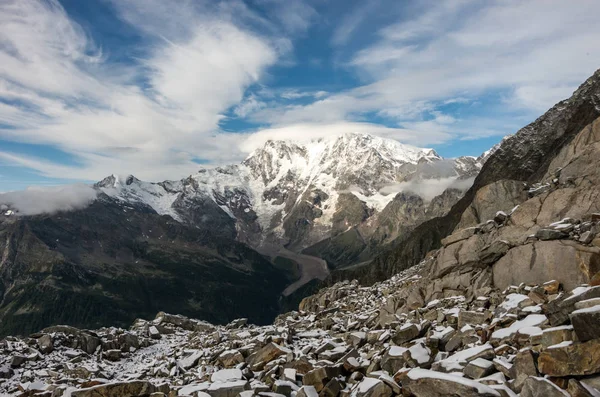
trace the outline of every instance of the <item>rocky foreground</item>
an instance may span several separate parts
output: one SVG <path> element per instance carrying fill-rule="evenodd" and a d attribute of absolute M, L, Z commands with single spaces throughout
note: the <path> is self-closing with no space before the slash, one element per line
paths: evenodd
<path fill-rule="evenodd" d="M 66 326 L 54 326 L 23 339 L 10 337 L 0 342 L 0 392 L 7 395 L 30 396 L 178 396 L 225 397 L 261 395 L 266 397 L 293 396 L 299 397 L 456 396 L 596 396 L 600 396 L 600 285 L 582 285 L 566 292 L 557 280 L 538 285 L 510 286 L 503 291 L 473 286 L 469 292 L 481 291 L 485 294 L 462 294 L 425 301 L 412 293 L 422 284 L 435 284 L 429 278 L 435 269 L 435 259 L 430 260 L 371 287 L 361 287 L 355 282 L 342 282 L 304 300 L 298 311 L 280 315 L 271 326 L 252 326 L 242 318 L 222 327 L 176 315 L 161 313 L 152 321 L 138 320 L 128 330 L 113 328 L 82 330 Z M 568 238 L 568 234 L 561 230 L 561 237 Z"/>

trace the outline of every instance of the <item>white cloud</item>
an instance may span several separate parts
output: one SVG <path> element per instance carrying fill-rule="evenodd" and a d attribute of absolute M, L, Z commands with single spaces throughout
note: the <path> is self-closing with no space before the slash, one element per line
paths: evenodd
<path fill-rule="evenodd" d="M 310 97 L 318 99 L 327 96 L 328 92 L 322 90 L 316 91 L 300 91 L 296 89 L 287 89 L 280 93 L 280 97 L 285 99 L 289 99 L 291 100 Z"/>
<path fill-rule="evenodd" d="M 484 2 L 448 0 L 417 2 L 396 15 L 388 9 L 395 1 L 386 0 L 366 11 L 360 4 L 335 26 L 332 38 L 337 68 L 340 54 L 346 54 L 345 68 L 355 73 L 362 83 L 334 93 L 329 87 L 269 87 L 268 68 L 273 65 L 288 65 L 294 62 L 293 35 L 304 35 L 316 21 L 325 22 L 308 1 L 260 0 L 252 3 L 259 11 L 238 0 L 185 0 L 174 4 L 160 0 L 111 1 L 119 17 L 140 33 L 144 43 L 137 47 L 135 64 L 116 63 L 106 49 L 69 17 L 57 0 L 7 0 L 0 2 L 0 99 L 0 124 L 12 127 L 0 130 L 0 138 L 53 146 L 73 156 L 80 166 L 63 165 L 0 149 L 0 160 L 30 168 L 45 176 L 94 180 L 111 173 L 132 173 L 145 180 L 180 178 L 196 170 L 198 157 L 215 163 L 236 161 L 267 139 L 305 139 L 355 131 L 373 133 L 420 146 L 510 133 L 570 93 L 600 65 L 600 52 L 594 50 L 600 36 L 600 24 L 596 23 L 600 3 L 594 0 L 581 0 L 576 6 L 561 0 L 493 0 Z M 219 127 L 227 113 L 266 127 L 240 135 L 225 133 Z M 353 40 L 367 23 L 377 29 L 373 36 Z M 473 112 L 453 113 L 443 108 L 451 104 L 474 108 Z M 379 11 L 386 12 L 387 24 L 370 23 Z M 387 127 L 370 122 L 373 115 L 386 120 Z M 259 82 L 261 90 L 248 89 Z"/>
<path fill-rule="evenodd" d="M 379 2 L 378 0 L 372 0 L 359 6 L 341 18 L 341 21 L 334 31 L 330 42 L 335 46 L 338 46 L 346 44 L 359 27 L 365 20 L 370 10 L 373 10 Z"/>
<path fill-rule="evenodd" d="M 62 211 L 69 211 L 84 208 L 96 199 L 97 193 L 95 189 L 88 185 L 79 184 L 56 187 L 30 187 L 25 190 L 5 193 L 0 193 L 0 208 L 5 210 L 9 208 L 14 211 L 19 215 L 36 215 L 45 213 L 49 214 Z"/>
<path fill-rule="evenodd" d="M 339 135 L 346 133 L 367 133 L 397 140 L 411 144 L 418 145 L 421 141 L 416 130 L 400 128 L 391 128 L 376 124 L 360 122 L 338 122 L 336 123 L 302 123 L 264 129 L 247 135 L 245 140 L 242 141 L 239 147 L 243 152 L 248 153 L 260 147 L 268 140 L 293 140 L 302 142 L 306 142 L 315 139 Z M 447 135 L 443 133 L 435 135 L 438 142 L 442 142 L 448 139 Z M 434 133 L 429 136 L 433 139 Z"/>
<path fill-rule="evenodd" d="M 309 4 L 300 0 L 259 0 L 258 3 L 264 7 L 267 13 L 281 21 L 282 28 L 290 33 L 304 33 L 310 26 L 313 20 L 315 20 L 318 16 L 316 10 Z"/>
<path fill-rule="evenodd" d="M 459 179 L 456 177 L 448 177 L 446 178 L 418 180 L 413 180 L 383 187 L 379 192 L 384 195 L 395 194 L 401 192 L 411 192 L 421 197 L 426 201 L 430 201 L 437 196 L 443 193 L 446 189 L 451 188 L 462 190 L 467 190 L 472 184 L 475 178 Z"/>
<path fill-rule="evenodd" d="M 251 117 L 258 122 L 282 125 L 312 122 L 334 123 L 343 120 L 362 121 L 366 114 L 374 112 L 417 132 L 422 145 L 434 143 L 440 133 L 459 139 L 508 134 L 515 131 L 505 129 L 507 119 L 527 115 L 526 119 L 532 119 L 561 99 L 568 98 L 576 88 L 600 66 L 600 52 L 594 50 L 600 38 L 600 24 L 596 23 L 596 16 L 600 11 L 600 1 L 583 0 L 574 7 L 571 3 L 558 0 L 519 1 L 509 0 L 487 2 L 443 0 L 420 3 L 417 13 L 379 29 L 375 41 L 360 50 L 350 53 L 347 66 L 365 80 L 365 84 L 304 105 L 282 105 L 259 110 Z M 457 115 L 451 125 L 431 112 L 448 103 L 474 102 L 489 95 L 498 96 L 501 91 L 505 100 L 495 99 L 492 107 L 482 108 L 488 114 L 484 117 L 480 114 Z M 343 23 L 338 33 L 342 42 L 348 38 Z"/>
<path fill-rule="evenodd" d="M 195 157 L 216 161 L 229 160 L 230 137 L 215 137 L 223 113 L 243 99 L 246 88 L 260 80 L 266 69 L 276 61 L 285 46 L 279 38 L 272 39 L 256 33 L 248 26 L 268 23 L 241 6 L 232 11 L 233 3 L 220 6 L 215 2 L 180 2 L 176 8 L 161 1 L 143 1 L 115 2 L 115 6 L 122 18 L 144 34 L 148 41 L 146 54 L 135 64 L 124 65 L 113 63 L 69 16 L 57 1 L 14 0 L 0 3 L 0 97 L 10 99 L 0 104 L 0 123 L 12 127 L 0 130 L 0 138 L 51 145 L 75 156 L 82 167 L 69 167 L 4 151 L 2 157 L 30 167 L 47 176 L 97 179 L 109 173 L 133 173 L 147 179 L 167 177 L 182 177 L 196 169 Z"/>
<path fill-rule="evenodd" d="M 244 118 L 250 114 L 255 112 L 267 106 L 267 104 L 259 99 L 258 99 L 256 95 L 251 94 L 247 97 L 234 108 L 233 111 L 234 114 L 239 117 Z"/>
<path fill-rule="evenodd" d="M 216 23 L 208 23 L 195 29 L 191 40 L 184 44 L 167 43 L 163 46 L 155 49 L 152 57 L 146 62 L 150 71 L 150 83 L 162 100 L 174 107 L 198 118 L 197 123 L 214 129 L 219 118 L 219 114 L 242 99 L 245 88 L 259 79 L 260 74 L 265 66 L 273 64 L 276 58 L 276 53 L 265 41 L 258 37 L 249 34 L 228 23 L 220 22 Z"/>

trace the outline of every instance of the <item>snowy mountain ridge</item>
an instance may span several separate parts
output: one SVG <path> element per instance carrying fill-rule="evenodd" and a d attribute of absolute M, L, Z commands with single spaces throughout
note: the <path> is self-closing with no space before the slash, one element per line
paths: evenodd
<path fill-rule="evenodd" d="M 333 215 L 341 209 L 338 202 L 341 194 L 350 193 L 363 202 L 370 213 L 379 213 L 391 202 L 399 191 L 390 191 L 389 187 L 411 181 L 443 179 L 449 186 L 453 180 L 474 176 L 482 166 L 481 158 L 468 157 L 446 160 L 433 150 L 413 147 L 396 141 L 367 134 L 345 134 L 340 136 L 313 140 L 307 143 L 270 140 L 252 153 L 239 165 L 202 169 L 184 180 L 155 183 L 143 182 L 132 176 L 108 176 L 95 187 L 110 196 L 129 203 L 147 204 L 158 213 L 171 216 L 178 221 L 190 223 L 185 203 L 210 200 L 235 221 L 239 239 L 256 247 L 269 243 L 284 244 L 295 243 L 286 230 L 293 224 L 301 223 L 311 229 L 306 235 L 300 237 L 300 246 L 307 246 L 329 236 Z"/>

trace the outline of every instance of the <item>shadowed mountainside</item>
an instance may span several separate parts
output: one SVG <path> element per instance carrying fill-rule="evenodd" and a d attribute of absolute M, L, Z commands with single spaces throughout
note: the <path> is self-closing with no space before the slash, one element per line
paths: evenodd
<path fill-rule="evenodd" d="M 64 323 L 82 327 L 97 327 L 109 324 L 127 325 L 137 317 L 147 317 L 163 309 L 196 316 L 217 323 L 225 323 L 242 315 L 258 323 L 270 323 L 278 311 L 279 294 L 289 282 L 283 273 L 257 252 L 233 239 L 225 239 L 210 230 L 188 227 L 143 205 L 125 206 L 106 196 L 102 196 L 87 208 L 71 212 L 29 217 L 1 217 L 0 222 L 0 250 L 2 254 L 0 266 L 0 334 L 26 334 L 49 325 Z"/>

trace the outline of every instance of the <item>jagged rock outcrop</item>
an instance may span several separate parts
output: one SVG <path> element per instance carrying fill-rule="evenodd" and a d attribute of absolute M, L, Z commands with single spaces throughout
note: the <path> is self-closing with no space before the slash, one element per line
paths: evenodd
<path fill-rule="evenodd" d="M 398 240 L 386 251 L 366 266 L 335 272 L 330 276 L 329 284 L 341 279 L 357 277 L 365 284 L 384 279 L 397 272 L 418 263 L 431 251 L 441 246 L 441 240 L 459 229 L 480 224 L 494 218 L 496 211 L 511 212 L 515 206 L 520 205 L 511 216 L 512 226 L 501 233 L 503 238 L 519 244 L 509 234 L 513 233 L 522 239 L 528 229 L 533 233 L 540 227 L 567 217 L 581 219 L 584 215 L 598 212 L 599 166 L 598 119 L 600 115 L 600 71 L 599 70 L 575 91 L 572 97 L 559 103 L 535 121 L 504 140 L 489 157 L 471 187 L 444 217 L 431 219 L 417 226 L 410 235 Z"/>

